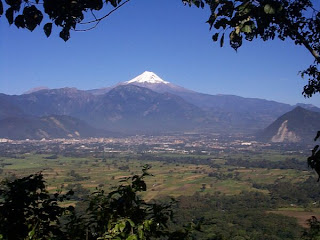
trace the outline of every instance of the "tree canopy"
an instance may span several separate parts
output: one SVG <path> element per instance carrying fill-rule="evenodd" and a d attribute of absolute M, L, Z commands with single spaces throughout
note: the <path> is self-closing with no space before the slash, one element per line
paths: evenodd
<path fill-rule="evenodd" d="M 207 22 L 214 33 L 212 37 L 213 41 L 219 41 L 222 48 L 227 37 L 230 45 L 235 50 L 242 46 L 243 41 L 251 41 L 257 38 L 267 41 L 277 38 L 283 41 L 289 39 L 293 40 L 295 44 L 304 46 L 314 59 L 314 62 L 306 69 L 300 72 L 302 77 L 308 76 L 308 83 L 304 88 L 303 93 L 305 97 L 310 97 L 314 94 L 320 92 L 320 75 L 319 71 L 320 57 L 320 13 L 311 0 L 204 0 L 188 0 L 187 2 L 190 6 L 195 5 L 203 8 L 206 4 L 210 7 L 211 13 Z"/>
<path fill-rule="evenodd" d="M 72 189 L 62 196 L 61 190 L 53 195 L 49 193 L 42 173 L 39 173 L 18 179 L 12 180 L 5 180 L 0 183 L 0 239 L 16 240 L 21 239 L 30 239 L 34 240 L 41 239 L 64 239 L 89 239 L 139 240 L 160 239 L 176 240 L 174 239 L 187 239 L 192 229 L 192 226 L 187 226 L 183 229 L 169 232 L 168 225 L 171 221 L 173 214 L 172 208 L 174 201 L 169 202 L 165 204 L 154 202 L 147 202 L 141 197 L 139 193 L 146 191 L 147 187 L 144 178 L 151 175 L 147 172 L 151 167 L 147 165 L 142 168 L 142 174 L 129 177 L 122 179 L 121 184 L 112 191 L 108 193 L 98 188 L 89 197 L 87 201 L 79 201 L 87 206 L 83 214 L 77 212 L 78 206 L 73 206 L 63 207 L 74 193 Z"/>
<path fill-rule="evenodd" d="M 70 30 L 79 31 L 87 31 L 97 26 L 101 20 L 107 17 L 116 10 L 131 0 L 124 1 L 120 0 L 42 0 L 44 1 L 37 0 L 33 1 L 25 0 L 5 0 L 5 4 L 0 0 L 0 16 L 4 14 L 6 17 L 9 24 L 13 24 L 18 28 L 25 28 L 32 31 L 44 21 L 46 22 L 43 27 L 44 32 L 48 38 L 51 34 L 53 24 L 60 28 L 60 37 L 66 42 L 70 37 Z M 104 16 L 97 18 L 94 12 L 98 11 L 104 12 L 107 11 Z M 107 4 L 112 6 L 111 11 Z M 85 26 L 79 29 L 79 25 Z"/>

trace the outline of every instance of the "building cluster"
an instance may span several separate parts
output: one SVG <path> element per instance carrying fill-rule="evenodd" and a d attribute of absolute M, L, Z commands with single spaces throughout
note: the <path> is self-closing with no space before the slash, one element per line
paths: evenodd
<path fill-rule="evenodd" d="M 62 153 L 66 152 L 93 153 L 97 152 L 114 153 L 138 153 L 167 153 L 190 154 L 204 154 L 209 155 L 212 153 L 237 150 L 240 151 L 252 151 L 266 147 L 270 147 L 270 144 L 257 142 L 248 137 L 241 137 L 207 134 L 181 134 L 177 135 L 169 135 L 161 136 L 141 135 L 124 137 L 75 139 L 51 139 L 31 140 L 27 139 L 23 140 L 18 140 L 0 139 L 0 151 L 6 150 L 19 151 L 34 151 L 44 153 L 50 153 L 55 152 Z"/>

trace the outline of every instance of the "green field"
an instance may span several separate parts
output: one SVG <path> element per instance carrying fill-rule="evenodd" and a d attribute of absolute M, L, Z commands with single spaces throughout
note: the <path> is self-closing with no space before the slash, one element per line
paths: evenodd
<path fill-rule="evenodd" d="M 246 153 L 236 151 L 232 153 L 219 153 L 215 155 L 205 155 L 133 153 L 127 154 L 123 153 L 93 154 L 86 157 L 68 157 L 61 155 L 35 154 L 35 153 L 18 154 L 11 157 L 0 157 L 0 179 L 11 179 L 18 178 L 32 174 L 42 172 L 47 183 L 47 190 L 51 193 L 58 191 L 66 192 L 72 188 L 75 193 L 72 199 L 63 203 L 62 206 L 84 204 L 88 196 L 98 188 L 109 192 L 123 180 L 130 176 L 141 173 L 143 166 L 147 164 L 153 167 L 148 172 L 153 175 L 145 178 L 148 191 L 141 193 L 144 200 L 149 201 L 153 200 L 167 201 L 169 196 L 177 199 L 178 204 L 174 206 L 175 218 L 179 224 L 173 227 L 180 227 L 197 219 L 202 219 L 204 232 L 195 232 L 194 239 L 215 239 L 216 234 L 223 236 L 223 239 L 300 239 L 303 229 L 308 227 L 307 220 L 313 216 L 320 217 L 320 189 L 316 181 L 316 174 L 306 167 L 306 156 L 288 153 L 282 153 L 275 151 Z"/>
<path fill-rule="evenodd" d="M 271 184 L 277 181 L 284 181 L 297 182 L 302 181 L 310 176 L 314 176 L 314 172 L 288 169 L 249 168 L 225 165 L 228 158 L 240 158 L 244 161 L 253 162 L 263 159 L 280 162 L 293 156 L 276 153 L 260 154 L 255 154 L 251 157 L 247 154 L 240 154 L 236 153 L 233 155 L 228 155 L 216 157 L 212 155 L 208 161 L 208 156 L 168 154 L 148 156 L 146 160 L 142 160 L 138 154 L 129 156 L 122 154 L 108 156 L 104 159 L 96 157 L 79 158 L 59 156 L 55 159 L 46 159 L 49 155 L 26 154 L 18 156 L 15 158 L 0 158 L 3 171 L 0 178 L 7 178 L 14 175 L 18 177 L 24 176 L 38 172 L 43 172 L 50 191 L 54 191 L 62 186 L 66 187 L 70 184 L 80 184 L 84 187 L 92 191 L 98 186 L 107 190 L 114 186 L 118 185 L 119 180 L 134 174 L 139 174 L 143 165 L 148 164 L 152 166 L 151 172 L 153 176 L 146 179 L 150 191 L 147 192 L 145 197 L 149 200 L 161 196 L 170 196 L 177 197 L 181 195 L 191 195 L 197 192 L 204 193 L 213 193 L 218 191 L 225 194 L 230 195 L 238 194 L 243 191 L 253 191 L 268 192 L 264 190 L 253 188 L 253 184 Z M 197 164 L 183 163 L 186 158 L 194 159 Z M 206 158 L 205 164 L 200 163 Z M 301 161 L 305 161 L 302 157 Z"/>

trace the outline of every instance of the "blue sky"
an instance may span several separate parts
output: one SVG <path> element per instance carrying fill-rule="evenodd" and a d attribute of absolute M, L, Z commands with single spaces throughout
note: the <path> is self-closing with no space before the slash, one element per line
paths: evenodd
<path fill-rule="evenodd" d="M 296 46 L 290 41 L 282 42 L 277 40 L 272 42 L 265 42 L 258 40 L 251 43 L 246 43 L 236 52 L 227 45 L 222 48 L 211 40 L 211 33 L 205 22 L 209 16 L 208 10 L 187 7 L 182 4 L 180 0 L 133 0 L 98 25 L 96 29 L 85 33 L 73 32 L 70 40 L 66 43 L 58 37 L 58 33 L 55 29 L 48 40 L 42 31 L 42 27 L 31 33 L 26 30 L 19 30 L 14 26 L 9 26 L 5 18 L 0 17 L 0 92 L 8 94 L 20 94 L 31 88 L 39 86 L 46 86 L 51 88 L 74 87 L 81 89 L 91 89 L 109 86 L 120 82 L 129 80 L 147 70 L 154 72 L 165 80 L 196 91 L 212 94 L 231 94 L 247 97 L 261 98 L 293 104 L 300 102 L 310 103 L 320 106 L 320 98 L 316 96 L 310 99 L 305 99 L 301 94 L 305 81 L 298 76 L 298 71 L 302 70 L 312 63 L 312 58 L 303 47 Z"/>

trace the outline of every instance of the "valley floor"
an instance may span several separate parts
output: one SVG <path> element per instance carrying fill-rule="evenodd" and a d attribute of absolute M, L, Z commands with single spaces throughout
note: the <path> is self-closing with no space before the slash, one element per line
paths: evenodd
<path fill-rule="evenodd" d="M 150 151 L 150 146 L 138 144 L 134 147 L 113 142 L 113 147 L 103 144 L 89 144 L 73 145 L 73 152 L 65 145 L 64 151 L 59 150 L 60 143 L 46 146 L 46 151 L 40 143 L 27 145 L 16 144 L 16 152 L 8 151 L 9 147 L 0 146 L 2 153 L 0 157 L 1 179 L 20 177 L 39 172 L 43 173 L 48 185 L 48 190 L 53 193 L 59 189 L 66 191 L 72 188 L 75 192 L 73 203 L 85 198 L 98 187 L 108 191 L 118 185 L 120 180 L 141 172 L 142 165 L 148 164 L 152 166 L 150 172 L 153 176 L 146 178 L 148 189 L 143 195 L 144 199 L 148 201 L 158 200 L 163 201 L 169 196 L 178 200 L 176 211 L 177 220 L 180 225 L 195 218 L 202 222 L 204 229 L 203 233 L 195 233 L 199 239 L 215 239 L 209 237 L 221 235 L 222 239 L 232 239 L 238 236 L 242 236 L 246 239 L 258 239 L 261 234 L 269 237 L 263 239 L 299 239 L 304 228 L 308 227 L 307 220 L 313 216 L 320 216 L 320 189 L 314 172 L 307 168 L 306 158 L 308 154 L 298 150 L 279 150 L 279 147 L 252 148 L 252 144 L 244 145 L 240 144 L 241 148 L 230 147 L 222 150 L 209 151 L 201 147 L 194 147 L 195 152 L 185 149 L 189 153 L 183 153 L 160 151 L 156 152 Z M 286 222 L 286 234 L 281 235 L 281 229 L 277 229 L 271 222 Z M 159 148 L 169 148 L 168 144 L 154 144 Z M 222 226 L 224 224 L 235 226 L 233 230 Z M 169 146 L 177 150 L 177 146 Z M 17 146 L 24 150 L 18 151 Z"/>

